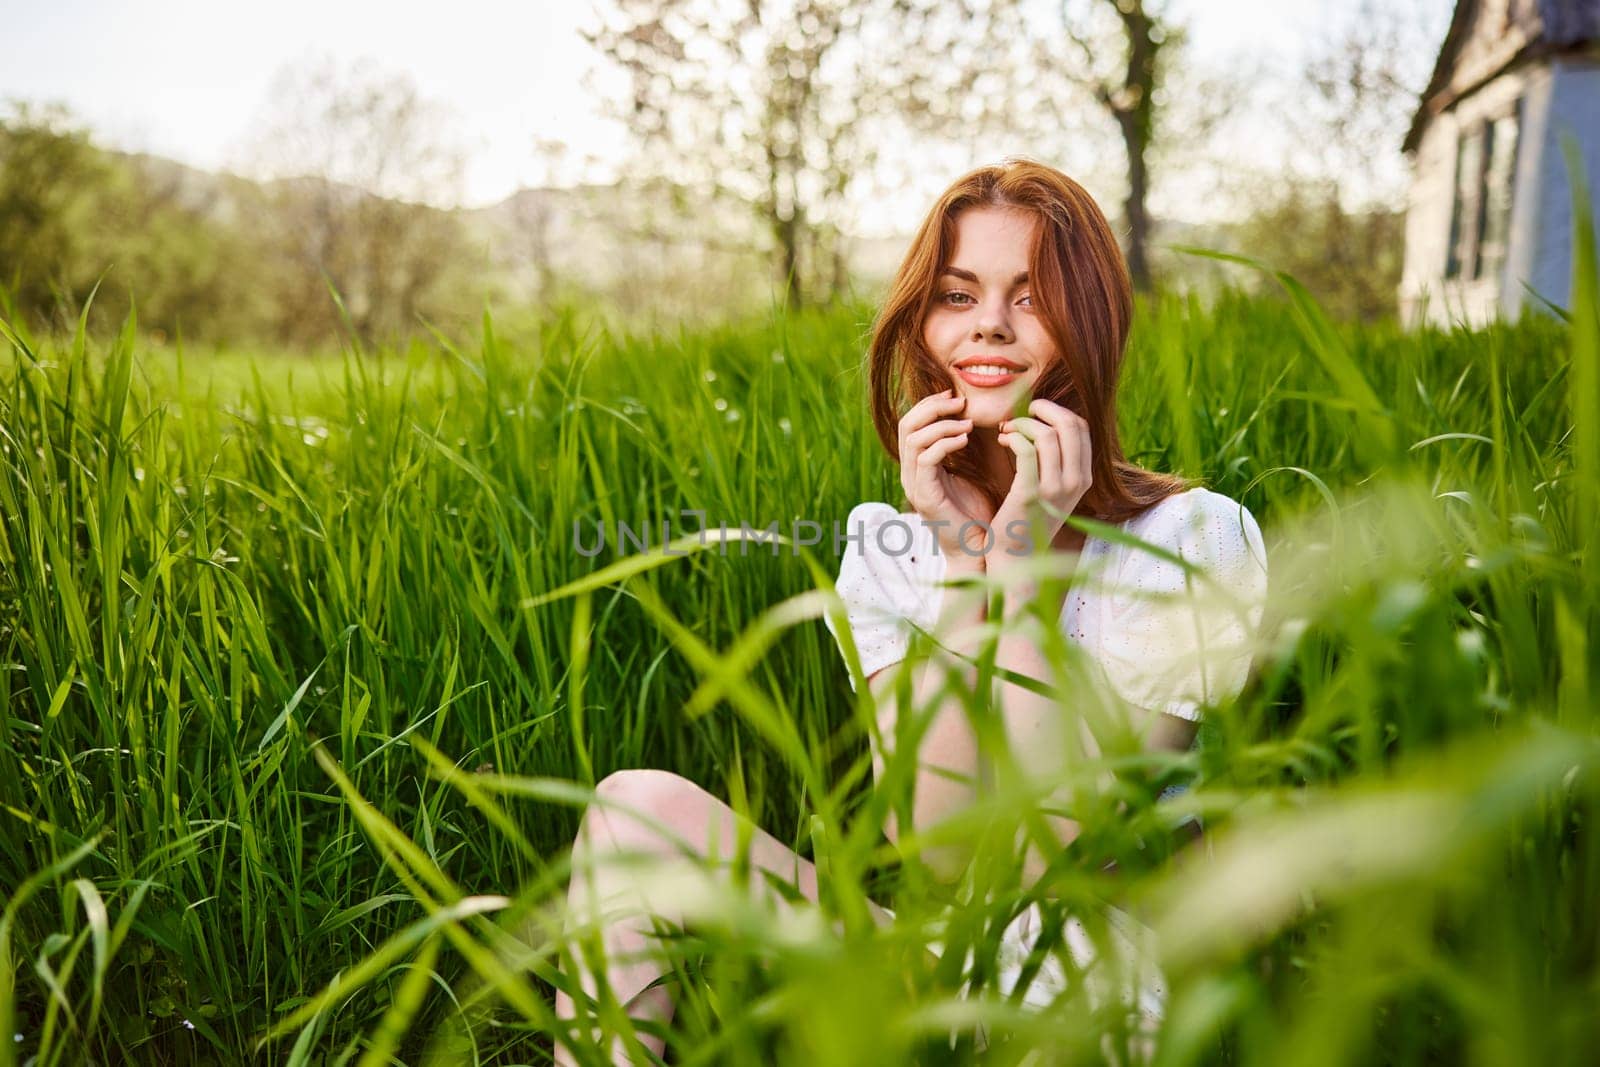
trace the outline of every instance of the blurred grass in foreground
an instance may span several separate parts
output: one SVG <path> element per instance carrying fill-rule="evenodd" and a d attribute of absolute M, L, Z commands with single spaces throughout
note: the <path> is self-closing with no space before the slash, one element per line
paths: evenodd
<path fill-rule="evenodd" d="M 145 353 L 131 328 L 105 351 L 5 332 L 12 357 L 0 382 L 0 697 L 0 1062 L 545 1062 L 566 848 L 593 782 L 618 767 L 659 766 L 693 778 L 820 862 L 825 907 L 788 917 L 720 898 L 672 949 L 683 991 L 671 1043 L 674 1062 L 963 1062 L 973 1057 L 970 1024 L 987 1022 L 997 1063 L 1146 1058 L 1116 1006 L 1092 1009 L 1080 982 L 1046 1013 L 1024 1013 L 991 995 L 994 938 L 1027 898 L 1003 838 L 1039 801 L 1022 787 L 1001 788 L 953 832 L 980 846 L 938 963 L 922 947 L 952 892 L 892 859 L 878 832 L 895 790 L 870 791 L 867 696 L 854 700 L 820 615 L 837 562 L 827 542 L 800 555 L 756 545 L 635 556 L 625 580 L 581 582 L 627 554 L 574 552 L 572 522 L 692 533 L 691 510 L 731 522 L 839 521 L 858 500 L 901 498 L 865 414 L 859 362 L 870 312 L 863 308 L 670 336 L 611 337 L 564 316 L 513 346 L 485 325 L 471 344 L 376 353 L 326 368 Z M 1600 745 L 1595 736 L 1600 578 L 1588 559 L 1600 535 L 1600 287 L 1585 243 L 1570 324 L 1538 319 L 1469 334 L 1333 327 L 1290 281 L 1288 304 L 1228 297 L 1209 310 L 1171 297 L 1141 310 L 1122 395 L 1124 435 L 1137 462 L 1201 477 L 1250 506 L 1268 532 L 1273 591 L 1253 684 L 1211 715 L 1193 754 L 1140 760 L 1110 726 L 1104 761 L 1080 764 L 1063 786 L 1086 831 L 1035 894 L 1083 905 L 1109 898 L 1140 909 L 1160 934 L 1172 994 L 1155 1062 L 1576 1062 L 1599 1043 Z M 1193 811 L 1206 818 L 1208 855 L 1173 856 L 1171 827 Z M 978 997 L 958 999 L 960 950 L 972 947 Z M 861 909 L 865 894 L 896 907 L 896 925 L 877 929 Z M 1158 804 L 1159 786 L 1180 779 L 1196 788 Z"/>

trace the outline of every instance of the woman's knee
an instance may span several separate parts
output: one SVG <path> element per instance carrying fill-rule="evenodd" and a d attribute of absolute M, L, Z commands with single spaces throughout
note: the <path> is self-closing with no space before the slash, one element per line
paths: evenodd
<path fill-rule="evenodd" d="M 689 780 L 672 772 L 650 768 L 614 770 L 595 785 L 595 800 L 585 812 L 585 824 L 603 823 L 612 834 L 624 833 L 631 838 L 660 836 L 665 832 L 675 837 L 685 836 L 697 821 L 704 822 L 706 792 Z"/>

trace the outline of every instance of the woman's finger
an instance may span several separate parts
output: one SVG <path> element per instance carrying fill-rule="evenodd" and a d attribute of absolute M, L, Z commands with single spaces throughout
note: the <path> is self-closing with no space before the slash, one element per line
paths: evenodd
<path fill-rule="evenodd" d="M 925 445 L 945 435 L 938 431 L 917 437 L 935 421 L 955 421 L 949 417 L 959 413 L 963 405 L 963 397 L 956 397 L 948 390 L 942 394 L 934 394 L 913 404 L 899 422 L 899 461 L 901 465 L 901 488 L 906 491 L 906 497 L 914 501 L 921 495 L 912 491 L 912 479 L 917 471 L 917 455 Z M 959 427 L 950 427 L 949 431 L 956 435 Z"/>
<path fill-rule="evenodd" d="M 906 444 L 907 438 L 937 419 L 947 418 L 961 411 L 965 403 L 965 398 L 955 394 L 952 389 L 923 398 L 911 407 L 899 420 L 898 433 L 901 449 L 901 462 L 904 467 L 914 463 L 915 457 L 908 452 Z"/>
<path fill-rule="evenodd" d="M 1038 495 L 1039 473 L 1037 451 L 1033 443 L 1020 432 L 1009 431 L 998 435 L 998 440 L 1016 455 L 1017 468 L 1012 491 L 1021 493 L 1024 499 L 1032 499 Z"/>
<path fill-rule="evenodd" d="M 1061 447 L 1054 428 L 1041 421 L 1024 416 L 1004 421 L 1001 426 L 1008 431 L 1019 434 L 1033 445 L 1036 453 L 1039 495 L 1052 499 L 1061 492 L 1062 480 Z"/>
<path fill-rule="evenodd" d="M 971 419 L 947 419 L 934 421 L 904 437 L 902 441 L 901 483 L 907 497 L 919 511 L 925 507 L 935 507 L 947 496 L 946 487 L 942 485 L 940 465 L 946 456 L 966 445 Z"/>
<path fill-rule="evenodd" d="M 912 433 L 907 439 L 914 461 L 918 453 L 940 440 L 956 434 L 969 432 L 972 427 L 972 419 L 939 419 Z"/>
<path fill-rule="evenodd" d="M 1061 469 L 1065 485 L 1086 487 L 1090 484 L 1087 475 L 1090 468 L 1089 442 L 1090 438 L 1087 422 L 1070 410 L 1045 399 L 1035 399 L 1029 406 L 1034 416 L 1052 427 L 1061 446 Z"/>
<path fill-rule="evenodd" d="M 919 467 L 937 469 L 946 457 L 964 447 L 968 440 L 968 433 L 963 432 L 936 441 L 921 451 L 917 460 Z"/>

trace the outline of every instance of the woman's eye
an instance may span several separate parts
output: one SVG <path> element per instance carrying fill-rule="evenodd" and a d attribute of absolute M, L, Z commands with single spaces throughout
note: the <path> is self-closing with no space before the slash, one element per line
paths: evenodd
<path fill-rule="evenodd" d="M 971 300 L 970 295 L 960 291 L 953 291 L 942 293 L 942 298 L 946 303 L 959 304 Z"/>
<path fill-rule="evenodd" d="M 1031 294 L 1024 294 L 1019 300 L 1020 304 L 1031 307 Z"/>

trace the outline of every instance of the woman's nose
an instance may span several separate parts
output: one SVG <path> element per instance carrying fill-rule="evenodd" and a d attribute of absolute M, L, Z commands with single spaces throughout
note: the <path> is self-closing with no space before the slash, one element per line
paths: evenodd
<path fill-rule="evenodd" d="M 994 341 L 1000 343 L 1008 343 L 1013 339 L 1009 322 L 1003 310 L 995 309 L 985 309 L 976 319 L 973 336 L 974 341 Z"/>

